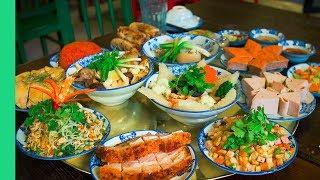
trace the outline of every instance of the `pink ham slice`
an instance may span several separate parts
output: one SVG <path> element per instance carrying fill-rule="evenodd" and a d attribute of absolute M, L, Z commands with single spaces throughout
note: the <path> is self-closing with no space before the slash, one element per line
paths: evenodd
<path fill-rule="evenodd" d="M 265 88 L 265 78 L 255 77 L 251 77 L 253 78 L 246 78 L 242 79 L 241 83 L 242 85 L 243 90 L 246 96 L 248 97 L 250 96 L 252 91 L 255 90 L 262 89 L 260 88 Z"/>
<path fill-rule="evenodd" d="M 253 97 L 251 105 L 251 109 L 257 109 L 257 107 L 262 106 L 264 107 L 264 110 L 266 114 L 274 114 L 274 115 L 278 114 L 279 98 L 275 92 L 265 89 L 260 89 L 254 97 Z"/>
<path fill-rule="evenodd" d="M 299 92 L 301 97 L 301 101 L 305 103 L 307 103 L 308 102 L 307 97 L 309 93 L 308 88 L 309 90 L 309 84 L 307 80 L 299 79 L 288 78 L 285 82 L 286 86 L 291 90 L 295 92 Z"/>
<path fill-rule="evenodd" d="M 271 88 L 277 92 L 278 93 L 283 93 L 288 92 L 288 90 L 282 83 L 273 81 L 271 84 L 270 88 Z"/>
<path fill-rule="evenodd" d="M 279 114 L 285 116 L 287 115 L 297 117 L 300 115 L 301 103 L 301 96 L 299 92 L 290 92 L 288 93 L 283 93 L 279 95 L 280 100 L 279 107 Z"/>
<path fill-rule="evenodd" d="M 264 77 L 266 78 L 267 86 L 270 86 L 272 82 L 284 83 L 287 77 L 282 75 L 281 73 L 277 72 L 273 73 L 267 72 L 263 72 Z"/>

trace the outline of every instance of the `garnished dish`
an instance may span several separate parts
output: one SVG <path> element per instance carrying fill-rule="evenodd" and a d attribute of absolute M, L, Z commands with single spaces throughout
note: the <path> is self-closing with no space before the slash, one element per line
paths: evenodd
<path fill-rule="evenodd" d="M 161 104 L 175 109 L 195 111 L 203 111 L 222 107 L 232 102 L 236 97 L 236 93 L 235 86 L 238 81 L 239 74 L 236 73 L 222 77 L 218 77 L 218 71 L 213 67 L 202 62 L 197 65 L 193 66 L 181 74 L 176 76 L 169 70 L 165 64 L 159 64 L 159 75 L 150 82 L 148 87 L 142 87 L 138 90 L 152 100 L 153 99 Z"/>
<path fill-rule="evenodd" d="M 261 28 L 258 28 L 251 30 L 249 33 L 250 38 L 256 41 L 262 45 L 275 45 L 279 42 L 285 39 L 285 37 L 283 34 L 283 33 L 276 31 L 278 30 L 270 29 Z"/>
<path fill-rule="evenodd" d="M 310 85 L 308 90 L 316 96 L 319 96 L 320 92 L 320 65 L 316 63 L 302 63 L 304 64 L 300 64 L 293 66 L 288 70 L 287 75 L 290 78 L 306 80 L 308 81 Z"/>
<path fill-rule="evenodd" d="M 222 58 L 222 64 L 226 64 L 227 68 L 234 71 L 249 72 L 247 73 L 259 75 L 267 71 L 281 71 L 288 66 L 288 59 L 287 59 L 281 55 L 282 47 L 277 45 L 272 45 L 263 47 L 259 44 L 252 40 L 248 39 L 244 47 L 245 48 L 224 47 L 224 52 L 225 50 L 224 57 L 225 59 Z"/>
<path fill-rule="evenodd" d="M 151 74 L 153 70 L 153 66 L 149 59 L 143 56 L 141 57 L 135 50 L 123 52 L 114 50 L 110 52 L 106 51 L 97 56 L 90 56 L 79 61 L 73 64 L 67 69 L 66 74 L 75 78 L 73 85 L 76 89 L 93 88 L 97 90 L 88 94 L 88 96 L 93 100 L 108 106 L 118 105 L 123 103 L 135 94 L 136 90 L 143 85 L 143 84 Z"/>
<path fill-rule="evenodd" d="M 243 93 L 245 97 L 245 102 L 237 102 L 244 111 L 248 111 L 251 109 L 256 109 L 260 106 L 263 106 L 265 112 L 270 120 L 298 120 L 303 118 L 307 116 L 314 110 L 315 106 L 315 99 L 312 94 L 308 92 L 309 84 L 307 80 L 300 79 L 288 78 L 279 73 L 274 73 L 264 72 L 262 77 L 257 77 L 245 78 L 241 80 Z"/>
<path fill-rule="evenodd" d="M 187 132 L 177 131 L 170 134 L 166 134 L 153 131 L 133 131 L 133 132 L 122 134 L 109 140 L 96 150 L 96 154 L 93 155 L 90 160 L 90 167 L 91 173 L 95 179 L 99 179 L 103 180 L 108 179 L 184 179 L 189 179 L 194 172 L 197 165 L 193 148 L 189 145 L 191 142 L 191 134 Z"/>
<path fill-rule="evenodd" d="M 202 36 L 187 34 L 167 34 L 169 35 L 164 35 L 153 38 L 148 41 L 143 45 L 142 49 L 142 53 L 157 63 L 164 62 L 169 68 L 179 67 L 183 66 L 185 68 L 195 64 L 197 62 L 204 60 L 209 64 L 217 56 L 220 49 L 218 43 L 215 41 L 206 37 Z"/>
<path fill-rule="evenodd" d="M 112 48 L 115 49 L 123 51 L 131 51 L 133 50 L 139 52 L 144 42 L 160 34 L 160 30 L 157 28 L 151 25 L 139 22 L 134 22 L 127 26 L 120 26 L 117 30 L 117 37 L 112 39 L 110 43 Z"/>
<path fill-rule="evenodd" d="M 64 46 L 61 51 L 57 55 L 52 57 L 50 60 L 50 64 L 54 67 L 60 66 L 61 67 L 66 70 L 70 65 L 74 63 L 80 59 L 88 56 L 97 54 L 103 51 L 103 49 L 98 45 L 93 42 L 85 41 L 75 41 Z"/>
<path fill-rule="evenodd" d="M 243 116 L 227 117 L 222 120 L 212 123 L 205 127 L 200 133 L 198 141 L 200 150 L 211 162 L 225 170 L 233 173 L 247 175 L 261 175 L 273 173 L 283 169 L 293 162 L 298 152 L 296 141 L 286 129 L 278 124 L 270 122 L 267 118 L 262 107 L 260 107 L 256 110 L 252 110 L 248 114 Z"/>
<path fill-rule="evenodd" d="M 295 63 L 302 63 L 307 61 L 308 60 L 310 56 L 314 55 L 316 53 L 316 49 L 312 44 L 299 40 L 285 40 L 278 43 L 279 46 L 282 46 L 283 50 L 283 52 L 282 52 L 285 57 L 289 59 L 290 62 Z"/>
<path fill-rule="evenodd" d="M 248 33 L 244 31 L 236 30 L 232 29 L 228 29 L 226 30 L 222 30 L 218 32 L 218 34 L 228 39 L 230 44 L 230 46 L 241 46 L 245 44 L 248 38 Z"/>
<path fill-rule="evenodd" d="M 158 59 L 162 62 L 167 63 L 165 62 L 172 63 L 176 63 L 174 62 L 181 63 L 187 63 L 198 62 L 204 58 L 209 57 L 211 54 L 205 49 L 199 46 L 189 43 L 186 39 L 180 38 L 178 38 L 171 41 L 164 43 L 160 44 L 160 48 L 156 51 Z"/>
<path fill-rule="evenodd" d="M 159 74 L 155 74 L 148 79 L 145 87 L 141 87 L 138 91 L 146 96 L 161 109 L 165 111 L 176 120 L 189 125 L 198 125 L 211 119 L 218 114 L 234 104 L 238 98 L 237 94 L 239 73 L 230 74 L 230 73 L 222 69 L 208 65 L 202 61 L 196 65 L 189 67 L 189 69 L 183 71 L 172 73 L 165 64 L 159 63 Z"/>
<path fill-rule="evenodd" d="M 40 85 L 45 83 L 44 80 L 48 78 L 49 78 L 58 83 L 58 84 L 65 78 L 64 71 L 62 68 L 53 68 L 49 67 L 45 67 L 37 70 L 27 71 L 16 76 L 15 83 L 15 99 L 17 108 L 15 109 L 20 110 L 26 110 L 32 106 L 37 104 L 37 103 L 41 102 L 50 98 L 49 96 L 34 89 L 30 88 L 30 85 L 35 83 Z"/>
<path fill-rule="evenodd" d="M 93 90 L 89 89 L 79 91 L 75 91 L 71 93 L 68 91 L 72 82 L 73 81 L 68 77 L 60 87 L 50 79 L 46 79 L 47 86 L 34 84 L 29 87 L 33 88 L 50 96 L 52 98 L 32 106 L 28 112 L 28 116 L 21 127 L 17 130 L 17 144 L 21 151 L 27 155 L 35 158 L 47 160 L 59 160 L 66 159 L 89 153 L 101 141 L 105 140 L 110 130 L 109 122 L 102 114 L 83 107 L 78 103 L 73 102 L 79 99 L 73 99 L 73 97 L 89 92 Z"/>
<path fill-rule="evenodd" d="M 109 89 L 126 86 L 133 84 L 137 82 L 148 74 L 149 70 L 149 65 L 148 60 L 144 57 L 140 58 L 136 52 L 126 52 L 113 51 L 109 52 L 105 52 L 99 56 L 95 56 L 93 61 L 86 67 L 82 67 L 81 65 L 76 65 L 77 72 L 73 74 L 76 83 L 88 88 L 101 88 Z"/>

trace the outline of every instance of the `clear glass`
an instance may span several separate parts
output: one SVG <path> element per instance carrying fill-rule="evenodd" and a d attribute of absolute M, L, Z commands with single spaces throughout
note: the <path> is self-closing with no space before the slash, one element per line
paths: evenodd
<path fill-rule="evenodd" d="M 140 7 L 141 13 L 141 18 L 142 22 L 150 24 L 160 29 L 161 32 L 166 32 L 166 16 L 168 8 L 167 5 L 167 0 L 139 0 Z"/>

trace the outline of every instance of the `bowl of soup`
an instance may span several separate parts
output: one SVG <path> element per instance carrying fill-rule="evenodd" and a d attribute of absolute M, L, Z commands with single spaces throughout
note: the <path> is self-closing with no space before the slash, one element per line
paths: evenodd
<path fill-rule="evenodd" d="M 282 54 L 287 58 L 288 58 L 291 63 L 302 63 L 307 61 L 308 60 L 310 56 L 314 55 L 316 51 L 315 47 L 311 44 L 300 40 L 285 40 L 278 43 L 279 46 L 282 46 L 283 49 Z"/>
<path fill-rule="evenodd" d="M 275 45 L 279 43 L 279 42 L 284 40 L 285 38 L 284 34 L 274 29 L 256 28 L 249 32 L 249 37 L 260 44 L 265 46 L 270 45 Z"/>

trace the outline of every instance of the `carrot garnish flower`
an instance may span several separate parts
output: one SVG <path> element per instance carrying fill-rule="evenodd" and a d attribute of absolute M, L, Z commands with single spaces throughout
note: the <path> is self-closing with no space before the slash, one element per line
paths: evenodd
<path fill-rule="evenodd" d="M 86 94 L 95 91 L 95 89 L 89 89 L 77 90 L 73 91 L 71 87 L 72 83 L 75 79 L 72 77 L 67 77 L 64 81 L 60 87 L 53 79 L 48 78 L 43 81 L 50 87 L 43 85 L 35 84 L 31 84 L 30 88 L 33 88 L 40 91 L 45 94 L 49 96 L 53 101 L 53 105 L 54 109 L 59 109 L 60 105 L 68 102 L 74 101 L 76 96 L 83 94 Z"/>

